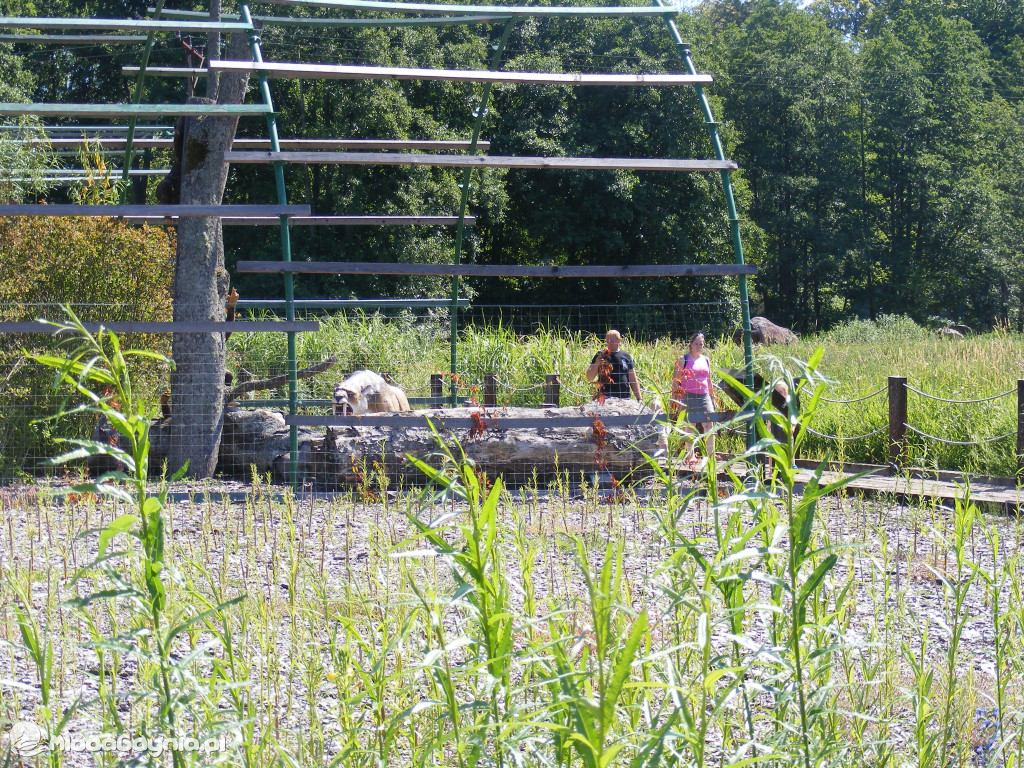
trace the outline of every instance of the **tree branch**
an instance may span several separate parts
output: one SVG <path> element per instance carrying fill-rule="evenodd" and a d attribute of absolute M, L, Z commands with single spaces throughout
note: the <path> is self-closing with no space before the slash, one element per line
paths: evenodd
<path fill-rule="evenodd" d="M 289 380 L 288 373 L 266 379 L 245 382 L 233 387 L 225 393 L 225 402 L 230 401 L 245 393 L 276 388 L 288 384 Z M 338 363 L 337 356 L 333 354 L 330 358 L 309 367 L 297 371 L 297 379 L 309 378 L 329 369 Z"/>

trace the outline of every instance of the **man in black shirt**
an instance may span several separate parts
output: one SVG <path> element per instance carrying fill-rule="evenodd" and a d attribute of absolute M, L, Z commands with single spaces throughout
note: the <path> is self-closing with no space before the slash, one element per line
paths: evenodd
<path fill-rule="evenodd" d="M 639 402 L 641 398 L 640 389 L 636 375 L 634 362 L 629 354 L 620 349 L 621 335 L 617 330 L 609 330 L 605 337 L 606 349 L 596 354 L 586 373 L 586 378 L 590 381 L 598 383 L 598 397 L 616 397 L 628 399 L 631 391 Z"/>

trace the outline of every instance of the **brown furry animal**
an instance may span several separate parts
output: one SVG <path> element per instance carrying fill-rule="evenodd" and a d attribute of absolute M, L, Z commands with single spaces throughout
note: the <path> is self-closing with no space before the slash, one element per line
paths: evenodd
<path fill-rule="evenodd" d="M 335 415 L 361 415 L 367 413 L 381 413 L 407 411 L 411 410 L 407 397 L 403 390 L 388 383 L 383 377 L 369 370 L 359 370 L 335 386 L 333 411 Z"/>
<path fill-rule="evenodd" d="M 788 388 L 785 383 L 780 381 L 775 386 L 770 394 L 771 405 L 774 410 L 784 414 L 789 413 L 786 401 L 789 394 Z M 745 405 L 745 397 L 735 389 L 727 382 L 723 380 L 719 384 L 722 391 L 739 406 Z M 758 392 L 767 386 L 767 382 L 760 374 L 754 373 L 754 392 Z M 785 442 L 787 436 L 774 423 L 770 427 L 774 438 L 781 442 Z M 738 381 L 745 382 L 745 376 L 742 370 L 731 369 L 724 372 Z M 795 403 L 794 407 L 799 407 Z"/>

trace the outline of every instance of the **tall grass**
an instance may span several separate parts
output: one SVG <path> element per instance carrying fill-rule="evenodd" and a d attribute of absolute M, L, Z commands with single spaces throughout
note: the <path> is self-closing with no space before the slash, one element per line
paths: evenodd
<path fill-rule="evenodd" d="M 884 390 L 889 376 L 905 376 L 910 386 L 945 400 L 976 400 L 1016 389 L 1016 381 L 1024 375 L 1024 345 L 1020 336 L 1001 329 L 963 339 L 943 339 L 905 318 L 886 316 L 876 322 L 854 321 L 824 334 L 804 339 L 781 352 L 795 359 L 808 359 L 819 345 L 826 350 L 819 369 L 831 380 L 818 409 L 815 432 L 807 434 L 802 450 L 806 457 L 882 464 L 888 462 L 888 407 Z M 429 375 L 449 371 L 448 320 L 407 314 L 388 321 L 380 315 L 338 315 L 321 319 L 322 331 L 300 336 L 300 367 L 338 353 L 340 362 L 333 373 L 300 383 L 305 397 L 328 397 L 338 375 L 362 367 L 389 372 L 416 397 L 429 394 Z M 569 405 L 589 401 L 594 389 L 582 374 L 604 341 L 597 337 L 545 328 L 524 336 L 500 325 L 492 327 L 469 326 L 459 334 L 459 371 L 463 397 L 479 397 L 485 373 L 498 375 L 498 404 L 537 406 L 542 402 L 544 375 L 557 374 L 562 384 L 562 403 Z M 950 442 L 941 442 L 909 433 L 908 462 L 929 469 L 960 469 L 1002 476 L 1016 475 L 1016 394 L 988 402 L 967 404 L 949 403 L 910 392 L 908 422 L 921 432 Z M 684 349 L 683 341 L 666 338 L 644 343 L 633 342 L 627 334 L 624 346 L 634 357 L 647 402 L 663 402 L 670 389 L 674 361 Z M 284 343 L 273 334 L 234 335 L 229 344 L 233 364 L 257 371 L 284 371 Z M 742 350 L 723 337 L 714 342 L 709 356 L 720 369 L 742 368 Z M 882 393 L 856 403 L 830 403 L 862 398 L 883 389 Z M 722 409 L 735 406 L 719 395 Z M 767 375 L 766 358 L 756 364 Z"/>

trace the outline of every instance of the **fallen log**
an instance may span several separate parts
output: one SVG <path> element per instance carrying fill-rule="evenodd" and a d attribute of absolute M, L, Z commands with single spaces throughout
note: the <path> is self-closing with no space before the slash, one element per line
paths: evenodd
<path fill-rule="evenodd" d="M 566 473 L 570 482 L 591 481 L 597 472 L 605 483 L 610 477 L 620 480 L 647 467 L 642 453 L 651 454 L 657 449 L 657 421 L 664 417 L 634 401 L 611 398 L 600 404 L 551 409 L 470 407 L 420 410 L 395 414 L 371 414 L 341 420 L 355 423 L 323 428 L 298 427 L 298 480 L 321 490 L 338 490 L 363 484 L 369 474 L 382 474 L 390 485 L 425 483 L 426 477 L 408 460 L 410 455 L 438 467 L 438 444 L 425 419 L 430 418 L 444 441 L 453 447 L 457 441 L 479 470 L 492 478 L 500 476 L 512 487 L 536 481 L 543 485 Z M 217 474 L 248 480 L 254 471 L 279 483 L 288 483 L 291 463 L 289 429 L 285 416 L 274 410 L 230 408 L 225 412 Z M 151 428 L 150 470 L 158 475 L 169 453 L 172 416 L 154 421 Z M 109 457 L 94 457 L 89 469 L 96 473 L 118 468 Z M 112 442 L 117 436 L 105 421 L 93 433 L 96 439 Z M 516 427 L 514 421 L 528 420 L 529 427 Z"/>
<path fill-rule="evenodd" d="M 514 486 L 531 482 L 548 483 L 559 473 L 568 473 L 572 482 L 599 472 L 619 479 L 646 466 L 642 452 L 649 454 L 657 449 L 656 415 L 635 401 L 610 399 L 603 404 L 592 403 L 581 407 L 550 409 L 518 408 L 463 408 L 433 409 L 396 414 L 377 414 L 360 417 L 358 424 L 318 429 L 299 427 L 298 469 L 301 481 L 329 491 L 359 485 L 372 473 L 383 474 L 391 484 L 420 484 L 426 478 L 408 459 L 409 455 L 438 466 L 438 445 L 424 417 L 439 421 L 464 423 L 471 418 L 473 427 L 444 427 L 437 430 L 448 444 L 458 441 L 479 470 L 491 477 L 504 476 L 506 484 Z M 275 482 L 287 482 L 290 462 L 288 431 L 284 417 L 274 411 L 231 411 L 226 416 L 221 451 L 221 471 L 228 474 L 270 473 Z M 602 418 L 636 415 L 635 424 L 605 427 Z M 526 418 L 538 426 L 514 428 L 502 424 Z M 575 418 L 577 426 L 560 426 L 568 418 Z M 581 416 L 588 422 L 586 426 L 577 425 Z"/>

